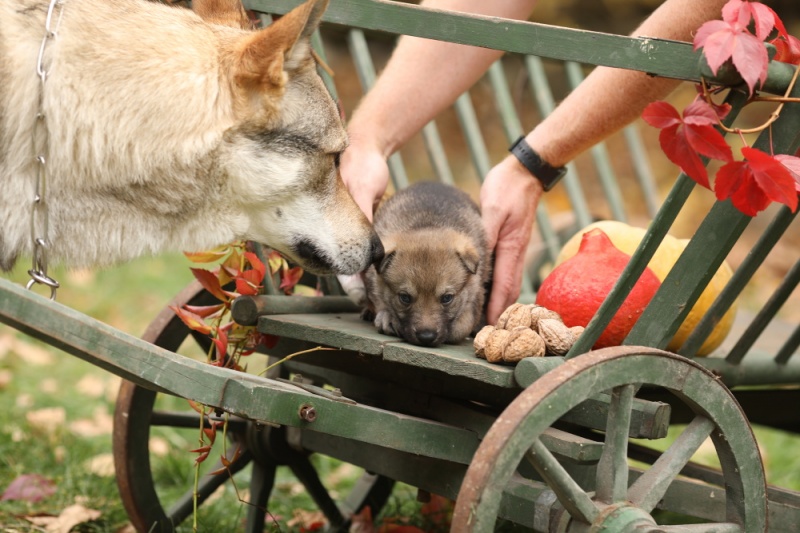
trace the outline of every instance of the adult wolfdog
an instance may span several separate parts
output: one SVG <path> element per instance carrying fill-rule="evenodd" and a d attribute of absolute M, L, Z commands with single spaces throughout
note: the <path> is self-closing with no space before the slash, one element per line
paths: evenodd
<path fill-rule="evenodd" d="M 43 84 L 36 70 L 49 6 L 49 0 L 0 0 L 0 269 L 11 269 L 19 255 L 32 253 L 32 237 L 44 231 L 41 214 L 31 230 L 32 203 L 37 191 L 37 145 L 44 152 L 46 184 L 47 244 L 50 257 L 72 266 L 104 265 L 163 250 L 202 250 L 241 238 L 269 244 L 315 273 L 355 273 L 383 256 L 382 244 L 347 192 L 338 173 L 338 157 L 348 142 L 340 115 L 317 73 L 309 41 L 327 5 L 327 0 L 310 0 L 263 30 L 253 30 L 239 0 L 195 0 L 193 10 L 142 0 L 59 0 L 51 22 L 56 35 L 43 47 L 42 65 L 47 74 Z"/>

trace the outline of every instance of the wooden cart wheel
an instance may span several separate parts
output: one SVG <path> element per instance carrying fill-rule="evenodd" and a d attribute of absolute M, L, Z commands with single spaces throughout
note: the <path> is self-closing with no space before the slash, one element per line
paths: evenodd
<path fill-rule="evenodd" d="M 172 531 L 193 513 L 193 487 L 187 485 L 185 494 L 168 508 L 159 498 L 149 447 L 152 427 L 167 426 L 174 428 L 199 428 L 199 414 L 187 408 L 185 412 L 160 411 L 156 406 L 157 393 L 129 382 L 123 382 L 117 400 L 114 419 L 113 447 L 118 486 L 122 500 L 132 524 L 139 531 L 153 532 Z M 251 464 L 250 503 L 247 507 L 247 531 L 264 531 L 266 509 L 278 466 L 288 466 L 329 521 L 331 531 L 347 531 L 351 517 L 369 505 L 375 515 L 390 496 L 394 484 L 393 480 L 365 472 L 344 501 L 336 502 L 322 483 L 308 455 L 293 449 L 286 443 L 282 430 L 263 427 L 241 418 L 231 418 L 227 434 L 234 444 L 228 447 L 230 460 L 240 443 L 245 451 L 228 468 L 234 474 Z M 168 306 L 148 327 L 143 339 L 166 349 L 176 352 L 189 337 L 205 352 L 208 348 L 210 339 L 188 329 Z M 171 305 L 210 305 L 218 302 L 197 283 L 192 283 L 174 299 Z M 203 476 L 198 489 L 198 504 L 204 503 L 213 492 L 231 478 L 227 471 L 220 474 Z"/>
<path fill-rule="evenodd" d="M 493 424 L 477 451 L 460 489 L 454 513 L 452 532 L 492 532 L 501 509 L 504 490 L 516 476 L 522 461 L 532 464 L 549 489 L 537 497 L 530 510 L 531 522 L 537 531 L 558 532 L 743 532 L 752 533 L 766 531 L 766 484 L 757 444 L 747 420 L 732 394 L 701 366 L 674 354 L 642 347 L 614 347 L 591 352 L 568 361 L 540 378 L 517 397 Z M 603 391 L 611 392 L 603 450 L 597 465 L 593 491 L 584 490 L 539 439 L 544 431 L 575 406 Z M 632 400 L 639 385 L 664 387 L 694 413 L 694 418 L 655 463 L 631 483 L 627 452 Z M 651 514 L 699 447 L 710 436 L 721 465 L 723 487 L 698 485 L 704 497 L 724 498 L 724 517 L 712 523 L 657 526 Z"/>

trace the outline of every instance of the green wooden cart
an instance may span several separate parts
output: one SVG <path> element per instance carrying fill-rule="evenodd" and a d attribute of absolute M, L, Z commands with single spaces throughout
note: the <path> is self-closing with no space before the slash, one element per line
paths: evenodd
<path fill-rule="evenodd" d="M 279 365 L 280 373 L 268 378 L 210 366 L 178 353 L 187 341 L 206 350 L 212 341 L 189 330 L 170 309 L 163 310 L 140 340 L 7 282 L 0 280 L 0 321 L 125 378 L 115 414 L 114 449 L 120 491 L 131 521 L 139 531 L 170 531 L 192 514 L 191 488 L 180 501 L 161 501 L 151 466 L 150 427 L 198 427 L 198 415 L 156 409 L 157 395 L 180 396 L 233 415 L 227 433 L 247 450 L 230 465 L 232 473 L 252 464 L 247 531 L 262 531 L 277 466 L 288 466 L 327 517 L 331 530 L 347 530 L 352 516 L 368 505 L 376 512 L 387 500 L 396 480 L 456 500 L 452 532 L 530 529 L 540 532 L 748 532 L 800 530 L 800 494 L 767 485 L 751 422 L 793 431 L 800 430 L 798 402 L 800 326 L 775 319 L 800 282 L 800 262 L 796 262 L 758 314 L 739 321 L 733 339 L 710 357 L 696 358 L 697 350 L 789 228 L 796 214 L 777 208 L 724 290 L 677 354 L 663 350 L 710 279 L 752 221 L 725 202 L 713 203 L 678 262 L 622 347 L 589 350 L 691 197 L 695 183 L 680 174 L 663 202 L 659 198 L 638 134 L 629 128 L 624 151 L 636 181 L 622 183 L 613 175 L 610 151 L 601 145 L 591 151 L 601 193 L 606 216 L 626 221 L 632 201 L 654 220 L 629 266 L 586 331 L 567 356 L 526 359 L 515 366 L 495 365 L 475 357 L 471 344 L 422 349 L 379 334 L 334 287 L 329 296 L 309 298 L 268 294 L 236 300 L 233 317 L 281 339 L 268 355 L 278 357 L 320 345 L 336 351 L 313 351 Z M 381 0 L 334 1 L 325 15 L 327 39 L 345 41 L 364 90 L 375 80 L 368 36 L 407 34 L 510 51 L 529 77 L 540 116 L 554 106 L 548 81 L 555 67 L 572 85 L 581 81 L 581 64 L 615 66 L 695 82 L 706 73 L 700 56 L 684 43 L 623 37 L 521 22 L 430 12 L 415 6 Z M 541 246 L 525 284 L 524 298 L 532 297 L 540 264 L 552 262 L 564 238 L 591 221 L 592 208 L 574 166 L 564 182 L 571 215 L 567 224 L 548 213 L 547 198 L 536 214 Z M 497 63 L 482 84 L 495 99 L 504 145 L 524 131 L 502 63 Z M 470 94 L 464 94 L 454 106 L 477 178 L 490 169 L 489 151 Z M 331 495 L 313 465 L 311 454 L 326 454 L 365 469 L 350 495 Z M 772 129 L 775 151 L 794 154 L 800 144 L 800 104 L 788 104 Z M 436 178 L 451 183 L 463 170 L 450 167 L 435 123 L 423 132 Z M 765 91 L 784 95 L 794 73 L 794 66 L 772 62 Z M 259 13 L 286 13 L 298 0 L 248 0 L 247 6 Z M 721 468 L 701 466 L 690 459 L 705 441 L 711 440 Z M 177 295 L 174 305 L 215 302 L 198 284 Z M 228 472 L 204 478 L 198 490 L 201 505 L 228 477 Z M 395 188 L 405 187 L 409 180 L 398 155 L 390 161 Z M 746 97 L 735 88 L 728 94 L 736 115 Z M 657 525 L 653 517 L 670 512 L 670 525 Z"/>

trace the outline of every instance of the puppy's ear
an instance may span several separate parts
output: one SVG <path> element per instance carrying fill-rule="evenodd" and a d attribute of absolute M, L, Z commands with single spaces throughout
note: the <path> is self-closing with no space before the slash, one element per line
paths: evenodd
<path fill-rule="evenodd" d="M 475 275 L 477 272 L 480 262 L 480 256 L 476 248 L 471 243 L 465 242 L 456 248 L 456 253 L 459 259 L 465 268 L 470 274 Z"/>
<path fill-rule="evenodd" d="M 193 0 L 191 9 L 205 21 L 211 24 L 215 24 L 237 28 L 246 29 L 251 29 L 253 25 L 242 5 L 241 0 Z"/>
<path fill-rule="evenodd" d="M 311 57 L 310 37 L 317 28 L 328 4 L 328 0 L 308 0 L 266 28 L 250 35 L 241 41 L 237 57 L 234 76 L 238 84 L 246 88 L 258 90 L 279 89 L 284 86 L 288 78 L 286 71 L 297 68 Z"/>
<path fill-rule="evenodd" d="M 396 244 L 391 237 L 383 237 L 381 238 L 384 249 L 384 258 L 378 263 L 374 265 L 378 274 L 383 275 L 389 267 L 390 267 L 396 256 Z"/>

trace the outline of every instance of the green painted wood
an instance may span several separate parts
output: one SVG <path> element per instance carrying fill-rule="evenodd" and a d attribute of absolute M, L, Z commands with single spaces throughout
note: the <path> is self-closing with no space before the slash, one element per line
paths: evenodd
<path fill-rule="evenodd" d="M 663 281 L 660 288 L 625 340 L 625 345 L 644 345 L 662 348 L 668 344 L 697 300 L 748 224 L 751 219 L 734 208 L 729 201 L 716 203 L 704 220 L 668 275 Z M 752 146 L 768 153 L 794 153 L 800 143 L 800 110 L 796 106 L 786 108 L 771 129 L 760 134 Z M 800 95 L 800 88 L 796 87 L 792 94 Z M 770 320 L 774 317 L 774 313 L 763 318 Z"/>
<path fill-rule="evenodd" d="M 628 37 L 497 18 L 435 10 L 405 3 L 383 0 L 348 0 L 344 2 L 332 2 L 322 19 L 328 22 L 354 27 L 416 36 L 562 60 L 637 70 L 660 76 L 699 82 L 701 78 L 712 79 L 699 52 L 694 52 L 690 43 L 643 37 Z M 788 85 L 795 68 L 784 63 L 772 62 L 769 67 L 768 80 L 764 88 L 769 92 L 783 93 Z M 300 4 L 303 0 L 245 0 L 244 5 L 259 12 L 284 13 Z M 729 75 L 726 84 L 737 84 L 737 79 Z"/>
<path fill-rule="evenodd" d="M 546 117 L 555 109 L 556 105 L 542 59 L 536 56 L 525 56 L 525 65 L 531 80 L 533 98 L 541 116 Z M 577 220 L 578 227 L 583 227 L 591 223 L 592 219 L 579 178 L 576 164 L 572 161 L 566 165 L 567 173 L 562 180 Z"/>
<path fill-rule="evenodd" d="M 258 329 L 263 333 L 289 338 L 346 350 L 350 350 L 367 355 L 381 355 L 386 344 L 399 341 L 399 339 L 379 334 L 372 323 L 361 320 L 357 314 L 305 314 L 265 316 L 259 318 Z"/>
<path fill-rule="evenodd" d="M 231 308 L 232 317 L 239 325 L 256 325 L 259 317 L 267 315 L 319 313 L 357 313 L 361 309 L 347 296 L 335 296 L 313 297 L 276 295 L 261 295 L 257 296 L 240 296 L 233 301 Z"/>
<path fill-rule="evenodd" d="M 458 376 L 500 387 L 517 389 L 517 385 L 514 376 L 514 367 L 489 363 L 483 359 L 477 358 L 471 344 L 463 344 L 455 346 L 445 345 L 434 348 L 421 347 L 401 342 L 385 344 L 383 352 L 383 360 L 400 363 L 423 369 L 435 370 L 442 373 L 444 378 L 448 376 Z"/>
<path fill-rule="evenodd" d="M 723 289 L 678 352 L 685 357 L 693 357 L 705 341 L 721 318 L 726 313 L 762 263 L 794 219 L 797 213 L 792 213 L 788 208 L 783 206 L 768 227 L 733 274 L 730 280 Z"/>
<path fill-rule="evenodd" d="M 92 318 L 29 291 L 6 280 L 0 279 L 0 321 L 23 332 L 124 378 L 158 392 L 166 392 L 254 420 L 297 427 L 311 427 L 315 430 L 441 459 L 450 459 L 468 462 L 473 448 L 477 446 L 477 436 L 472 432 L 442 424 L 361 405 L 351 405 L 312 394 L 293 385 L 213 366 L 175 354 L 117 330 Z M 300 418 L 299 411 L 303 405 L 313 406 L 317 413 L 315 422 L 305 422 Z"/>
<path fill-rule="evenodd" d="M 455 108 L 470 154 L 475 169 L 481 183 L 492 167 L 487 147 L 486 146 L 469 92 L 465 92 L 455 101 Z"/>
<path fill-rule="evenodd" d="M 630 292 L 674 222 L 695 186 L 694 182 L 681 172 L 656 216 L 651 223 L 646 233 L 620 277 L 582 334 L 569 351 L 566 358 L 570 359 L 590 350 L 607 326 Z M 723 122 L 729 127 L 746 101 L 746 95 L 732 90 L 727 99 L 733 107 Z M 653 345 L 654 339 L 646 338 L 639 343 L 645 345 Z M 659 327 L 661 322 L 653 326 Z M 678 322 L 675 329 L 681 324 Z M 641 317 L 638 323 L 642 323 Z"/>

